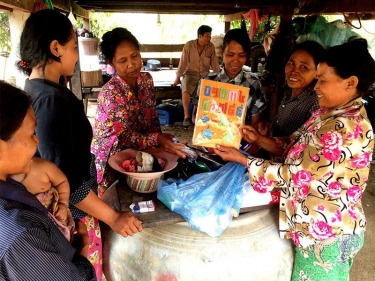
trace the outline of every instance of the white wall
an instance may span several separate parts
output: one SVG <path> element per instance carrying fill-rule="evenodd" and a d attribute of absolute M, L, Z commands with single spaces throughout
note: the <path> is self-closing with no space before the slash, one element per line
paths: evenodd
<path fill-rule="evenodd" d="M 26 19 L 29 17 L 30 13 L 14 9 L 9 15 L 9 21 L 11 33 L 11 39 L 12 51 L 6 62 L 5 80 L 6 80 L 22 89 L 24 88 L 25 80 L 27 76 L 20 72 L 15 66 L 16 61 L 19 61 L 19 46 L 20 38 Z"/>

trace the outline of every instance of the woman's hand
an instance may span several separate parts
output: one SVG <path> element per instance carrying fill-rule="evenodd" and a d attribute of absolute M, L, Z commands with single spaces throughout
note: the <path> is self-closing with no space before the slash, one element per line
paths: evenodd
<path fill-rule="evenodd" d="M 260 137 L 262 136 L 257 129 L 250 125 L 244 125 L 241 129 L 241 131 L 243 139 L 249 143 L 256 143 L 258 142 Z"/>
<path fill-rule="evenodd" d="M 260 121 L 257 125 L 257 129 L 259 133 L 260 134 L 264 136 L 269 136 L 270 132 L 270 128 L 264 121 Z"/>
<path fill-rule="evenodd" d="M 228 147 L 220 145 L 219 146 L 218 144 L 216 149 L 214 149 L 214 153 L 221 157 L 223 160 L 228 161 L 236 162 L 246 166 L 247 162 L 247 156 L 243 154 L 237 149 L 232 147 Z"/>
<path fill-rule="evenodd" d="M 88 231 L 86 226 L 83 222 L 76 218 L 75 223 L 75 230 L 76 230 L 73 236 L 71 241 L 72 245 L 77 251 L 77 253 L 83 256 L 88 257 L 89 241 Z"/>
<path fill-rule="evenodd" d="M 126 212 L 116 212 L 116 214 L 112 221 L 109 225 L 113 231 L 125 237 L 131 236 L 136 233 L 142 231 L 142 222 L 135 217 L 130 211 Z"/>
<path fill-rule="evenodd" d="M 85 198 L 85 199 L 75 205 L 76 207 L 97 218 L 108 225 L 111 229 L 122 236 L 126 237 L 135 233 L 142 231 L 142 222 L 137 219 L 130 211 L 126 212 L 118 212 L 112 208 L 95 194 L 91 189 L 89 193 Z"/>
<path fill-rule="evenodd" d="M 174 138 L 174 136 L 170 134 L 163 133 L 159 134 L 159 135 L 157 140 L 160 147 L 161 147 L 166 151 L 175 155 L 176 155 L 181 158 L 186 158 L 186 154 L 181 151 L 185 146 L 182 144 L 175 143 L 173 140 Z"/>

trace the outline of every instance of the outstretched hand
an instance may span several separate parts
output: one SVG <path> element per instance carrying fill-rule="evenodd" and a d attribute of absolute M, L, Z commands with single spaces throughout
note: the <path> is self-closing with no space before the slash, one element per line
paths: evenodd
<path fill-rule="evenodd" d="M 260 132 L 251 125 L 244 125 L 241 129 L 241 131 L 243 139 L 249 143 L 257 143 L 257 142 L 262 135 Z"/>
<path fill-rule="evenodd" d="M 183 144 L 175 143 L 173 139 L 174 139 L 174 136 L 170 134 L 162 133 L 158 135 L 158 140 L 157 140 L 160 147 L 161 147 L 166 151 L 175 155 L 176 155 L 181 158 L 186 158 L 186 154 L 181 151 L 185 146 Z"/>
<path fill-rule="evenodd" d="M 246 166 L 247 162 L 247 156 L 241 153 L 238 149 L 221 145 L 217 145 L 217 148 L 214 149 L 214 153 L 221 157 L 223 160 L 227 161 L 236 162 Z"/>
<path fill-rule="evenodd" d="M 142 222 L 135 217 L 130 211 L 126 211 L 128 212 L 116 212 L 117 216 L 113 218 L 113 222 L 110 226 L 112 230 L 121 235 L 124 237 L 132 236 L 134 234 L 142 231 Z"/>
<path fill-rule="evenodd" d="M 257 126 L 258 124 L 257 129 L 259 133 L 260 134 L 264 136 L 268 136 L 270 132 L 270 128 L 269 125 L 266 125 L 268 124 L 262 121 L 261 121 L 257 124 Z"/>

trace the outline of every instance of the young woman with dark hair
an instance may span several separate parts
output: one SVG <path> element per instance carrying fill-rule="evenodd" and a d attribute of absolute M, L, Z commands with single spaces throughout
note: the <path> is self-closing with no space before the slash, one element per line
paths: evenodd
<path fill-rule="evenodd" d="M 102 279 L 102 255 L 100 230 L 97 218 L 111 227 L 114 231 L 126 237 L 142 230 L 142 223 L 130 212 L 118 212 L 102 201 L 97 195 L 98 188 L 94 158 L 90 151 L 90 146 L 92 139 L 92 128 L 85 114 L 82 102 L 67 88 L 59 84 L 60 77 L 73 75 L 78 58 L 77 41 L 72 25 L 67 17 L 55 10 L 46 9 L 34 13 L 27 19 L 21 35 L 20 48 L 20 66 L 23 66 L 30 75 L 25 84 L 25 90 L 31 94 L 37 123 L 35 131 L 39 141 L 37 155 L 54 163 L 62 170 L 67 177 L 71 188 L 70 208 L 74 218 L 82 219 L 89 229 L 90 245 L 90 252 L 89 259 L 95 266 L 98 279 Z"/>

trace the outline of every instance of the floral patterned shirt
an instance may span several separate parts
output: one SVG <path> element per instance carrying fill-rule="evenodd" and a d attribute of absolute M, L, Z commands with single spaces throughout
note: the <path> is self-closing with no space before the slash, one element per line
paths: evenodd
<path fill-rule="evenodd" d="M 137 79 L 138 94 L 134 92 L 127 83 L 127 82 L 117 75 L 109 80 L 102 88 L 98 96 L 98 103 L 93 131 L 94 136 L 92 142 L 91 151 L 96 157 L 95 161 L 97 172 L 98 183 L 107 187 L 114 181 L 114 172 L 107 164 L 109 157 L 118 152 L 127 148 L 131 148 L 139 150 L 157 146 L 157 139 L 161 130 L 156 107 L 156 98 L 152 76 L 147 72 L 141 72 Z"/>
<path fill-rule="evenodd" d="M 361 202 L 361 198 L 367 183 L 374 144 L 374 133 L 360 98 L 354 100 L 344 107 L 332 110 L 320 109 L 314 112 L 302 127 L 291 136 L 293 140 L 286 149 L 284 163 L 277 163 L 252 157 L 248 158 L 247 164 L 251 183 L 257 192 L 264 192 L 277 188 L 281 188 L 280 208 L 280 237 L 293 239 L 295 245 L 305 248 L 317 242 L 345 234 L 358 234 L 365 230 L 366 221 Z"/>

